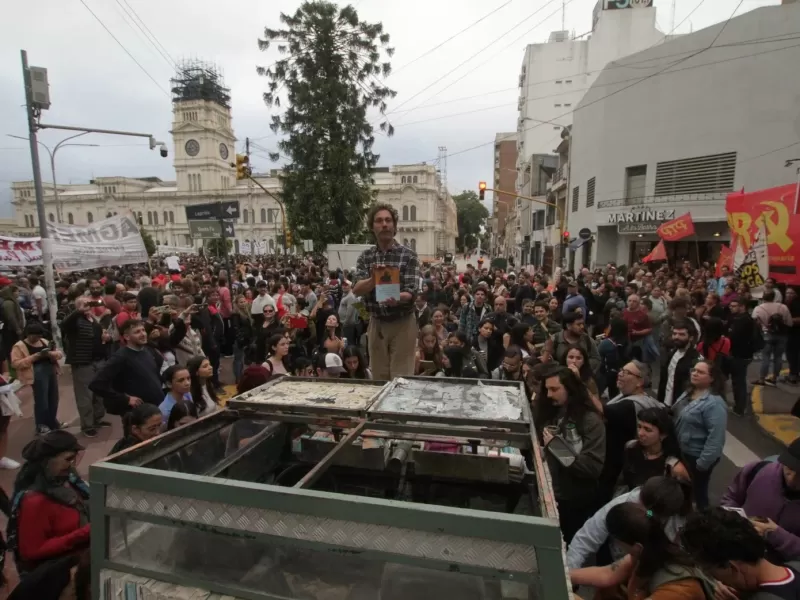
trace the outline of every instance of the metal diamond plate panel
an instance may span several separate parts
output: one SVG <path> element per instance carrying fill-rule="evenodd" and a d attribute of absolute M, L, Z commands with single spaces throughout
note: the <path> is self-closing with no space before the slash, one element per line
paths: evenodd
<path fill-rule="evenodd" d="M 380 551 L 427 559 L 441 560 L 453 563 L 527 573 L 536 572 L 535 548 L 522 544 L 506 543 L 474 537 L 440 534 L 410 529 L 335 519 L 211 502 L 112 486 L 107 488 L 106 507 L 135 513 L 164 516 L 180 521 L 335 545 L 358 549 Z"/>

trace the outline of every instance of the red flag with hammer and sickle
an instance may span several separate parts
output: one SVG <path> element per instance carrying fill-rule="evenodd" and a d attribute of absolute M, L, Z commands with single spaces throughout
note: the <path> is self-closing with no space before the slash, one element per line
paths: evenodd
<path fill-rule="evenodd" d="M 691 235 L 695 234 L 695 228 L 691 216 L 690 212 L 660 225 L 657 230 L 657 234 L 662 240 L 669 241 L 677 241 Z"/>

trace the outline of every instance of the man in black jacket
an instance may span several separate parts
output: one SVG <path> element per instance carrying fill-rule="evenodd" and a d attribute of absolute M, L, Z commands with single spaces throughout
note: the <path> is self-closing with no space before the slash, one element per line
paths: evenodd
<path fill-rule="evenodd" d="M 672 327 L 672 350 L 667 356 L 662 365 L 659 384 L 658 400 L 667 406 L 671 406 L 676 402 L 683 392 L 687 383 L 690 379 L 691 370 L 701 357 L 695 346 L 698 337 L 693 324 L 689 321 L 676 321 Z"/>
<path fill-rule="evenodd" d="M 102 398 L 108 413 L 123 416 L 127 411 L 144 402 L 158 406 L 165 398 L 161 382 L 160 374 L 163 358 L 160 354 L 148 345 L 147 333 L 143 322 L 136 319 L 130 319 L 121 326 L 120 334 L 127 344 L 115 352 L 97 374 L 88 388 Z"/>
<path fill-rule="evenodd" d="M 102 400 L 89 390 L 89 385 L 101 368 L 107 356 L 111 339 L 109 334 L 105 332 L 98 318 L 94 316 L 88 298 L 80 297 L 75 300 L 75 310 L 63 319 L 61 327 L 66 343 L 66 363 L 71 365 L 74 395 L 79 414 L 81 430 L 85 437 L 96 437 L 98 427 L 110 427 L 111 423 L 103 419 L 105 412 Z"/>
<path fill-rule="evenodd" d="M 749 400 L 747 392 L 747 371 L 755 350 L 756 337 L 758 333 L 756 324 L 748 313 L 744 302 L 735 297 L 729 304 L 730 317 L 728 324 L 728 337 L 731 342 L 730 360 L 731 382 L 734 401 L 734 411 L 738 416 L 743 416 L 749 405 Z"/>

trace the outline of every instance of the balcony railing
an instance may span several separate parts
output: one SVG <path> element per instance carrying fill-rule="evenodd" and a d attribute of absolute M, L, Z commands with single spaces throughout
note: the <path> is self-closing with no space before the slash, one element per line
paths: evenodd
<path fill-rule="evenodd" d="M 729 192 L 721 192 L 719 193 L 670 195 L 656 196 L 644 196 L 625 198 L 618 198 L 599 201 L 597 204 L 598 209 L 638 206 L 693 203 L 702 202 L 716 203 L 724 200 Z"/>

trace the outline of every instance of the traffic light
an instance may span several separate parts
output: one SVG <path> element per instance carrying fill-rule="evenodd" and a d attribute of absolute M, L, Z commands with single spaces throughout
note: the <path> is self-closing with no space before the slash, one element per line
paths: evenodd
<path fill-rule="evenodd" d="M 479 197 L 481 201 L 483 201 L 485 196 L 485 191 L 487 187 L 487 186 L 486 182 L 481 181 L 480 183 L 479 181 Z"/>
<path fill-rule="evenodd" d="M 251 170 L 249 166 L 249 158 L 247 155 L 237 154 L 236 157 L 236 161 L 235 165 L 236 171 L 236 179 L 240 180 L 249 178 L 251 174 Z"/>
<path fill-rule="evenodd" d="M 569 241 L 570 235 L 568 231 L 564 231 L 563 234 L 562 238 L 562 242 L 563 244 L 567 244 Z"/>
<path fill-rule="evenodd" d="M 293 240 L 291 231 L 286 230 L 286 237 L 285 241 L 286 243 L 285 247 L 288 248 L 292 248 L 293 246 Z"/>

